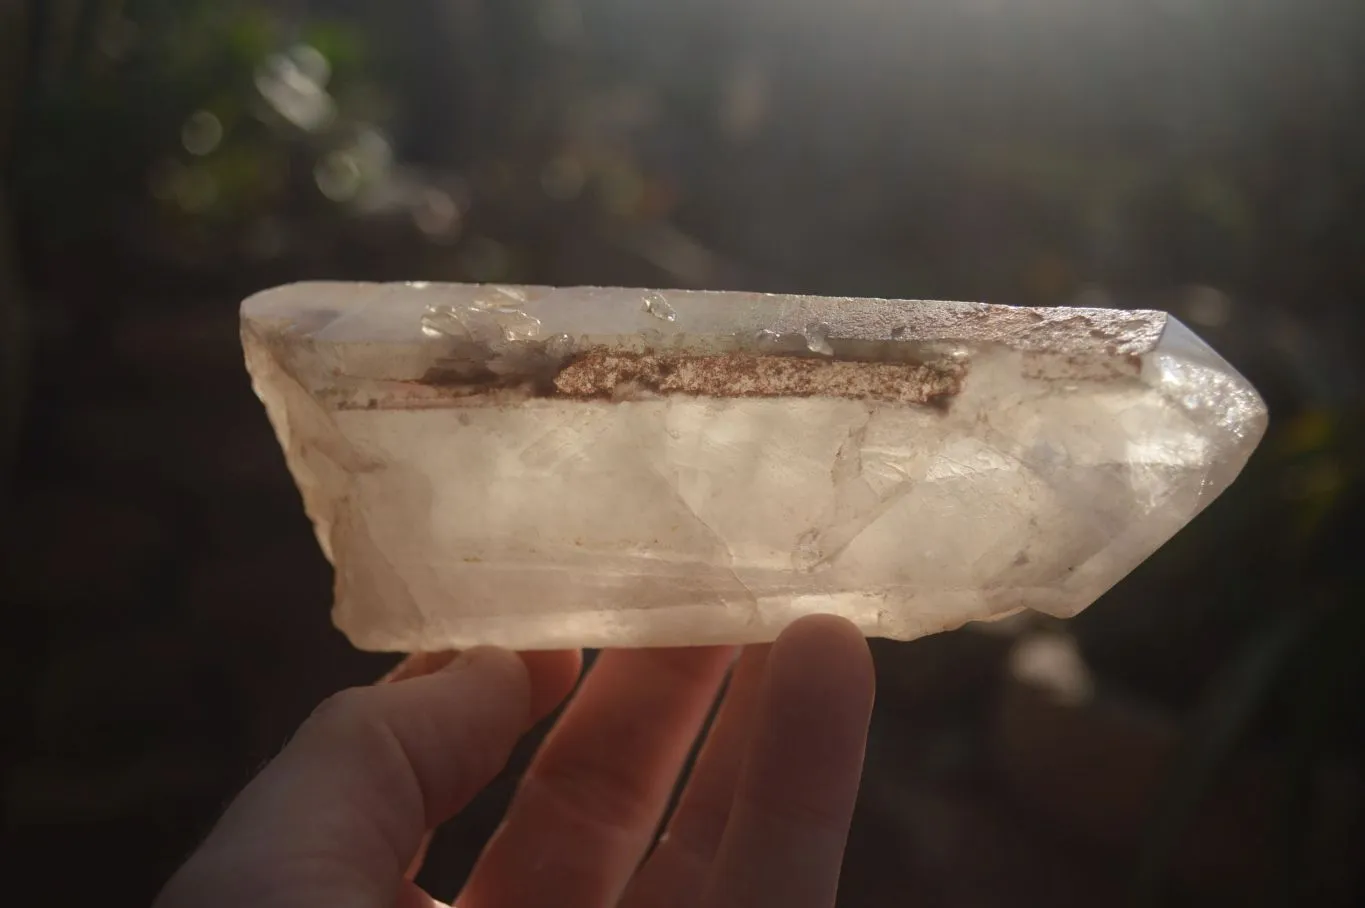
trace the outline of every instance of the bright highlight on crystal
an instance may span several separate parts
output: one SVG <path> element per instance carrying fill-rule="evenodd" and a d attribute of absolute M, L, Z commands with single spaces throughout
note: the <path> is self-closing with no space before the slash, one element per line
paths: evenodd
<path fill-rule="evenodd" d="M 472 285 L 314 283 L 277 288 L 246 300 L 241 315 L 247 364 L 336 577 L 335 622 L 361 649 L 411 651 L 493 644 L 517 648 L 766 642 L 803 613 L 839 612 L 871 635 L 907 639 L 1030 608 L 1062 617 L 1077 614 L 1163 544 L 1235 479 L 1266 428 L 1265 405 L 1247 381 L 1180 323 L 1164 313 L 677 291 Z"/>

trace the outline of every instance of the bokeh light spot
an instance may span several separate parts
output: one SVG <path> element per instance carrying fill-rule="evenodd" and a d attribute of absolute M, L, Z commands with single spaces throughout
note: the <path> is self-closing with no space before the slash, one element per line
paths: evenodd
<path fill-rule="evenodd" d="M 199 110 L 189 116 L 182 127 L 181 136 L 182 146 L 192 155 L 201 156 L 208 155 L 218 148 L 224 136 L 224 130 L 220 119 L 210 111 Z"/>
<path fill-rule="evenodd" d="M 336 116 L 336 104 L 324 88 L 330 76 L 330 68 L 322 55 L 306 45 L 300 45 L 287 54 L 273 54 L 264 61 L 255 73 L 255 83 L 257 90 L 274 111 L 291 123 L 306 131 L 317 131 L 330 124 Z"/>
<path fill-rule="evenodd" d="M 1070 704 L 1079 704 L 1089 701 L 1094 695 L 1094 681 L 1074 638 L 1064 634 L 1039 632 L 1026 635 L 1018 640 L 1009 655 L 1009 668 L 1012 675 L 1019 681 L 1047 692 L 1059 702 Z"/>
<path fill-rule="evenodd" d="M 412 210 L 412 216 L 415 226 L 423 233 L 434 240 L 450 242 L 458 236 L 460 228 L 460 212 L 458 206 L 450 194 L 439 188 L 429 187 L 422 190 L 417 203 Z"/>
<path fill-rule="evenodd" d="M 362 180 L 362 170 L 354 154 L 349 151 L 333 151 L 324 156 L 314 167 L 314 180 L 320 192 L 329 199 L 336 202 L 345 202 L 355 198 L 359 191 Z"/>
<path fill-rule="evenodd" d="M 316 48 L 305 43 L 300 43 L 292 47 L 288 53 L 288 57 L 300 73 L 320 89 L 325 88 L 330 81 L 332 71 L 330 63 L 324 54 Z"/>
<path fill-rule="evenodd" d="M 201 213 L 211 208 L 218 198 L 219 187 L 216 178 L 203 167 L 182 168 L 175 178 L 175 198 L 182 209 L 189 213 Z"/>
<path fill-rule="evenodd" d="M 1206 286 L 1199 286 L 1189 289 L 1184 302 L 1184 315 L 1194 324 L 1205 327 L 1217 328 L 1225 325 L 1231 320 L 1233 305 L 1231 298 L 1225 293 L 1215 288 Z"/>

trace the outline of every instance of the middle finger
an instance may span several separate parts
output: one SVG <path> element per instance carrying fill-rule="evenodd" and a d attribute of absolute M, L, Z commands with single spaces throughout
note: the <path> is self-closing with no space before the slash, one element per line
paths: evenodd
<path fill-rule="evenodd" d="M 734 654 L 730 647 L 618 650 L 603 652 L 528 769 L 504 821 L 478 861 L 458 902 L 461 908 L 535 908 L 544 904 L 564 908 L 594 908 L 614 904 L 651 842 L 677 776 Z"/>
<path fill-rule="evenodd" d="M 734 669 L 724 699 L 665 832 L 647 860 L 629 884 L 622 903 L 625 908 L 680 908 L 698 904 L 710 875 L 711 864 L 722 839 L 748 739 L 748 731 L 759 695 L 770 645 L 755 645 L 747 647 Z"/>

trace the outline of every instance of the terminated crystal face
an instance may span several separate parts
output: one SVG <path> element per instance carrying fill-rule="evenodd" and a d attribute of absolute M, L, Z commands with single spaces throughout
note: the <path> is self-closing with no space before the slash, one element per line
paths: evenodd
<path fill-rule="evenodd" d="M 797 616 L 820 611 L 845 615 L 870 635 L 906 639 L 1030 608 L 1058 616 L 1074 616 L 1143 560 L 1233 482 L 1263 433 L 1267 413 L 1254 388 L 1185 327 L 1165 313 L 695 292 L 453 285 L 314 283 L 277 288 L 248 299 L 242 309 L 246 361 L 336 577 L 335 622 L 359 648 L 412 652 L 489 643 L 517 648 L 666 645 L 766 641 Z"/>

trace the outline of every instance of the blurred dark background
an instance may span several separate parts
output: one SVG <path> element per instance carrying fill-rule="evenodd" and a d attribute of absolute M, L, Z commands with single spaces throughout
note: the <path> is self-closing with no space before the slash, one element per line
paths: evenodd
<path fill-rule="evenodd" d="M 252 290 L 307 277 L 652 285 L 1169 309 L 1191 324 L 1255 382 L 1271 405 L 1273 429 L 1241 480 L 1191 527 L 1087 613 L 1065 625 L 1035 619 L 876 648 L 882 690 L 841 899 L 849 906 L 1342 905 L 1365 903 L 1365 600 L 1362 596 L 1362 305 L 1365 301 L 1365 7 L 1356 0 L 690 0 L 0 0 L 0 523 L 4 553 L 0 641 L 6 863 L 43 881 L 41 905 L 145 905 L 233 793 L 326 693 L 377 677 L 394 659 L 354 652 L 328 622 L 330 577 L 239 356 L 235 306 Z M 423 882 L 449 899 L 510 790 L 516 767 L 436 842 Z"/>

